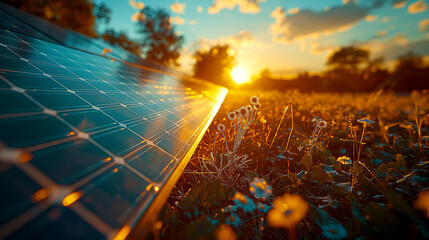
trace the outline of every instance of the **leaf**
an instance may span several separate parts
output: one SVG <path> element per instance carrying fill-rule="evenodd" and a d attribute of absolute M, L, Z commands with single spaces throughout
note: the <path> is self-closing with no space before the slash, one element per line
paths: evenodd
<path fill-rule="evenodd" d="M 358 175 L 362 174 L 363 170 L 363 168 L 361 164 L 359 163 L 357 162 L 359 161 L 354 161 L 353 164 L 353 169 L 352 167 L 353 174 L 356 176 L 360 176 Z"/>
<path fill-rule="evenodd" d="M 324 183 L 328 181 L 332 181 L 332 179 L 329 175 L 329 174 L 324 171 L 321 167 L 320 165 L 314 165 L 313 168 L 313 172 L 315 180 L 316 180 L 320 183 Z"/>
<path fill-rule="evenodd" d="M 337 219 L 333 217 L 327 212 L 323 210 L 313 206 L 311 206 L 311 209 L 309 213 L 310 216 L 316 223 L 320 227 L 329 225 L 332 226 L 339 231 L 343 231 L 346 232 L 346 231 L 342 224 Z"/>
<path fill-rule="evenodd" d="M 391 168 L 396 169 L 397 165 L 396 163 L 390 162 L 388 163 L 384 163 L 377 167 L 377 169 L 376 174 L 381 178 L 387 177 Z"/>
<path fill-rule="evenodd" d="M 187 192 L 187 196 L 181 201 L 179 205 L 183 211 L 193 211 L 195 208 L 200 209 L 214 207 L 212 206 L 221 207 L 226 200 L 226 190 L 220 179 L 216 179 L 210 182 L 207 178 L 202 178 L 201 182 L 196 185 L 191 189 Z"/>
<path fill-rule="evenodd" d="M 349 193 L 348 196 L 348 197 L 351 207 L 352 215 L 353 213 L 354 217 L 363 222 L 365 222 L 366 221 L 364 217 L 361 212 L 360 207 L 359 201 L 358 200 L 353 194 Z"/>
<path fill-rule="evenodd" d="M 414 209 L 404 200 L 403 200 L 401 196 L 394 191 L 389 189 L 386 190 L 382 192 L 382 193 L 388 200 L 393 207 L 400 212 L 405 215 L 410 217 L 412 220 L 416 219 L 416 213 Z"/>
<path fill-rule="evenodd" d="M 396 154 L 396 163 L 399 168 L 403 171 L 406 171 L 406 162 L 404 156 L 401 154 Z"/>
<path fill-rule="evenodd" d="M 342 164 L 334 159 L 333 164 L 333 166 L 334 170 L 338 171 L 341 170 Z"/>
<path fill-rule="evenodd" d="M 302 159 L 302 165 L 304 170 L 309 171 L 310 171 L 313 165 L 313 162 L 311 158 L 308 154 L 305 154 Z"/>

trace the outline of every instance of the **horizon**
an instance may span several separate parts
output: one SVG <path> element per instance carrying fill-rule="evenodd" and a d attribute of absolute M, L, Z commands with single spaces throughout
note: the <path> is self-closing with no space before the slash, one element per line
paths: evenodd
<path fill-rule="evenodd" d="M 429 54 L 429 17 L 426 1 L 380 0 L 359 1 L 355 0 L 331 0 L 322 2 L 265 0 L 251 1 L 230 1 L 218 0 L 201 2 L 188 0 L 172 1 L 127 1 L 95 0 L 96 3 L 104 3 L 113 10 L 109 25 L 104 25 L 98 30 L 110 27 L 124 31 L 134 40 L 139 40 L 136 31 L 136 14 L 142 7 L 163 8 L 169 13 L 177 33 L 183 35 L 185 39 L 179 61 L 181 71 L 191 74 L 194 63 L 193 55 L 198 50 L 206 50 L 217 44 L 229 44 L 236 54 L 236 64 L 245 67 L 252 75 L 256 75 L 267 67 L 275 76 L 292 76 L 302 72 L 318 73 L 324 70 L 327 57 L 342 46 L 353 45 L 369 50 L 372 58 L 384 56 L 386 65 L 391 68 L 396 58 L 410 51 L 427 58 Z"/>

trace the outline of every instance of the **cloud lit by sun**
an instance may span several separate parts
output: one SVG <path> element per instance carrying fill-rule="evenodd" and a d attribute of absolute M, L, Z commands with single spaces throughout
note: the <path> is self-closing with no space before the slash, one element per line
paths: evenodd
<path fill-rule="evenodd" d="M 236 84 L 241 84 L 246 83 L 250 81 L 250 76 L 249 72 L 245 67 L 241 66 L 235 66 L 231 71 L 230 73 L 231 77 Z"/>

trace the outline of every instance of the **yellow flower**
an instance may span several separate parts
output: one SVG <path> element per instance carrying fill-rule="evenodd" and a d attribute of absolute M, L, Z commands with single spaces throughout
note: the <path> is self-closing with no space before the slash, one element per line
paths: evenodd
<path fill-rule="evenodd" d="M 287 193 L 277 198 L 273 202 L 273 208 L 269 212 L 267 216 L 268 222 L 271 226 L 276 227 L 291 228 L 298 224 L 306 214 L 309 208 L 308 203 L 301 197 L 299 195 Z"/>
<path fill-rule="evenodd" d="M 427 190 L 425 191 L 420 193 L 417 199 L 414 204 L 415 207 L 419 209 L 424 210 L 426 213 L 426 217 L 429 218 L 429 190 Z"/>
<path fill-rule="evenodd" d="M 230 226 L 223 224 L 215 231 L 216 239 L 221 240 L 237 240 L 237 237 L 234 231 Z"/>

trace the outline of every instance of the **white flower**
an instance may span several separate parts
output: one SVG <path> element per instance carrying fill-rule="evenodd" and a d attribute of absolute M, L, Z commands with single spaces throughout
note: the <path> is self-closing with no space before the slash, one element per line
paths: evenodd
<path fill-rule="evenodd" d="M 250 99 L 250 103 L 255 104 L 259 103 L 259 98 L 256 96 L 252 96 Z"/>
<path fill-rule="evenodd" d="M 230 120 L 234 120 L 236 116 L 234 112 L 230 112 L 228 115 L 228 119 Z"/>
<path fill-rule="evenodd" d="M 224 131 L 225 129 L 225 125 L 221 123 L 220 125 L 219 123 L 217 127 L 218 131 Z"/>

